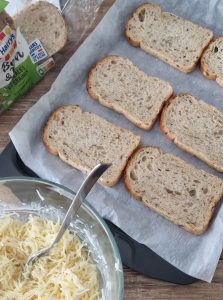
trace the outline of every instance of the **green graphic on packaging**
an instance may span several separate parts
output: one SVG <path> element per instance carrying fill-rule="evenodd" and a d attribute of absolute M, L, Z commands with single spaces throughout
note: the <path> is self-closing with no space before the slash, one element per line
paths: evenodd
<path fill-rule="evenodd" d="M 2 0 L 0 2 L 0 13 L 3 11 L 8 4 L 8 1 Z"/>
<path fill-rule="evenodd" d="M 23 95 L 30 89 L 38 82 L 42 79 L 45 74 L 44 72 L 41 73 L 37 64 L 33 63 L 30 54 L 30 47 L 18 28 L 16 32 L 8 26 L 7 24 L 0 34 L 2 38 L 0 45 L 0 112 L 1 112 L 9 108 L 10 105 L 16 100 Z"/>
<path fill-rule="evenodd" d="M 43 78 L 37 71 L 37 66 L 33 64 L 29 56 L 25 61 L 15 68 L 13 76 L 11 82 L 6 86 L 2 88 L 0 88 L 0 99 L 3 99 L 1 105 L 1 109 L 6 110 L 15 100 L 23 95 L 29 90 Z"/>

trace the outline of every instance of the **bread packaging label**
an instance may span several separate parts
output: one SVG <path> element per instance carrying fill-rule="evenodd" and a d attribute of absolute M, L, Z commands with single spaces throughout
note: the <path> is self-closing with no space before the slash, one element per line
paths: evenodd
<path fill-rule="evenodd" d="M 21 33 L 19 28 L 15 29 L 6 22 L 3 16 L 5 13 L 4 9 L 7 4 L 6 0 L 0 3 L 0 113 L 8 109 L 10 105 L 23 95 L 41 80 L 49 69 L 50 69 L 54 66 L 54 62 L 52 58 L 48 58 L 48 55 L 40 40 L 36 39 L 29 44 L 27 42 Z M 5 3 L 5 5 L 1 4 Z"/>
<path fill-rule="evenodd" d="M 46 58 L 47 58 L 48 55 L 42 44 L 39 39 L 35 39 L 32 43 L 30 43 L 29 47 L 30 53 L 30 57 L 32 61 L 34 64 L 37 63 L 42 60 Z"/>

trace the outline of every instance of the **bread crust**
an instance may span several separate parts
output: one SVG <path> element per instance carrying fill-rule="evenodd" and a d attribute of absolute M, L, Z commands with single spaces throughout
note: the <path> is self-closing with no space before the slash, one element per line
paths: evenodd
<path fill-rule="evenodd" d="M 205 56 L 207 52 L 212 50 L 212 47 L 215 41 L 218 40 L 222 40 L 223 42 L 223 36 L 219 36 L 212 39 L 212 40 L 207 46 L 204 50 L 201 57 L 200 64 L 200 70 L 203 75 L 204 76 L 209 79 L 212 80 L 216 80 L 216 81 L 219 85 L 223 87 L 223 79 L 222 77 L 218 77 L 216 73 L 212 72 L 209 72 L 205 60 Z"/>
<path fill-rule="evenodd" d="M 88 74 L 86 86 L 88 93 L 94 100 L 98 100 L 99 102 L 99 98 L 95 93 L 93 87 L 93 82 L 92 84 L 93 76 L 94 72 L 97 67 L 98 66 L 102 64 L 106 61 L 110 59 L 114 59 L 120 57 L 117 55 L 108 55 L 110 56 L 106 56 L 98 60 L 91 68 Z M 105 106 L 104 103 L 103 105 Z"/>
<path fill-rule="evenodd" d="M 129 159 L 124 172 L 124 180 L 125 186 L 128 192 L 136 198 L 137 200 L 142 201 L 142 199 L 141 195 L 133 190 L 129 181 L 128 178 L 127 172 L 131 165 L 134 161 L 136 156 L 140 153 L 148 149 L 148 150 L 152 148 L 157 150 L 161 153 L 160 154 L 162 153 L 160 148 L 159 147 L 151 146 L 144 146 L 146 147 L 137 148 L 133 153 Z"/>
<path fill-rule="evenodd" d="M 138 15 L 143 9 L 148 7 L 148 4 L 151 7 L 155 7 L 160 9 L 161 12 L 162 10 L 161 5 L 153 3 L 145 3 L 140 5 L 135 9 L 135 10 L 131 16 L 129 16 L 128 20 L 125 25 L 125 31 L 124 33 L 129 43 L 133 46 L 139 48 L 140 46 L 140 41 L 136 40 L 133 39 L 130 35 L 128 31 L 129 24 L 132 18 Z"/>
<path fill-rule="evenodd" d="M 57 113 L 62 110 L 66 107 L 68 106 L 64 105 L 57 108 L 57 109 L 52 112 L 45 125 L 43 128 L 42 135 L 42 139 L 43 143 L 46 147 L 49 152 L 54 155 L 59 155 L 58 150 L 54 147 L 51 146 L 48 140 L 47 133 L 47 129 L 50 124 L 55 118 Z"/>
<path fill-rule="evenodd" d="M 56 117 L 57 113 L 69 107 L 73 108 L 75 107 L 80 110 L 81 113 L 86 113 L 77 105 L 64 105 L 57 108 L 57 109 L 52 112 L 46 124 L 43 129 L 42 136 L 42 140 L 48 151 L 52 154 L 56 156 L 59 156 L 60 159 L 66 163 L 79 170 L 86 173 L 90 172 L 92 170 L 88 167 L 77 163 L 78 162 L 73 161 L 68 158 L 61 152 L 55 147 L 52 147 L 48 139 L 47 133 L 47 129 L 50 124 Z M 120 179 L 125 168 L 125 164 L 120 170 L 119 174 L 112 180 L 106 181 L 103 177 L 99 179 L 105 185 L 111 187 L 117 184 Z M 134 151 L 139 147 L 140 141 L 140 137 L 133 132 L 132 133 L 133 135 L 138 138 L 138 144 L 135 149 L 134 148 L 130 154 L 130 157 Z M 90 111 L 89 114 L 91 114 Z"/>
<path fill-rule="evenodd" d="M 167 123 L 166 121 L 168 117 L 168 109 L 171 104 L 175 101 L 176 101 L 178 96 L 194 96 L 188 93 L 180 93 L 170 98 L 165 104 L 161 114 L 160 121 L 160 129 L 165 135 L 168 139 L 172 141 L 181 149 L 195 156 L 199 159 L 203 161 L 211 167 L 215 169 L 220 172 L 223 172 L 223 167 L 220 166 L 214 163 L 203 153 L 195 150 L 179 141 L 175 135 L 171 133 L 166 124 Z"/>
<path fill-rule="evenodd" d="M 133 13 L 131 17 L 128 20 L 125 26 L 125 35 L 128 41 L 132 46 L 141 48 L 142 49 L 146 52 L 158 58 L 167 63 L 178 70 L 184 73 L 188 73 L 193 71 L 195 68 L 198 61 L 201 56 L 204 49 L 205 49 L 206 45 L 200 49 L 199 53 L 198 54 L 197 60 L 194 62 L 189 66 L 185 66 L 181 67 L 172 60 L 169 57 L 168 59 L 163 55 L 157 51 L 152 48 L 149 48 L 149 50 L 144 50 L 141 46 L 141 42 L 137 40 L 133 39 L 128 29 L 130 23 L 132 19 L 133 18 L 139 14 L 143 9 L 149 7 L 147 6 L 159 8 L 160 9 L 160 13 L 164 13 L 160 5 L 158 4 L 146 3 L 148 4 L 143 4 L 138 7 Z M 211 30 L 208 31 L 212 34 L 208 43 L 206 44 L 209 44 L 213 36 L 213 34 Z M 193 24 L 195 24 L 194 23 L 188 20 L 187 21 L 189 22 Z M 177 16 L 175 15 L 171 13 L 172 15 Z"/>
<path fill-rule="evenodd" d="M 144 204 L 157 213 L 158 213 L 172 222 L 177 225 L 183 228 L 187 231 L 195 235 L 200 235 L 204 233 L 207 229 L 213 216 L 215 208 L 223 196 L 223 180 L 222 182 L 222 188 L 219 192 L 212 200 L 207 213 L 205 226 L 202 226 L 198 227 L 192 224 L 188 225 L 189 224 L 182 224 L 181 222 L 177 222 L 171 218 L 171 216 L 166 213 L 166 211 L 145 203 Z M 128 178 L 128 174 L 127 173 L 128 171 L 134 163 L 137 158 L 138 154 L 147 150 L 156 149 L 159 151 L 159 156 L 163 154 L 164 154 L 160 148 L 158 147 L 146 146 L 141 148 L 134 152 L 134 153 L 130 159 L 126 167 L 124 180 L 125 186 L 128 192 L 134 197 L 138 200 L 142 201 L 142 195 L 138 193 L 132 188 L 131 183 Z M 183 160 L 176 156 L 174 156 L 175 158 L 176 159 L 182 162 Z M 210 174 L 208 174 L 214 177 L 216 177 Z M 186 162 L 184 163 L 188 165 Z M 205 173 L 207 172 L 202 171 Z"/>
<path fill-rule="evenodd" d="M 119 108 L 117 107 L 100 100 L 100 99 L 96 94 L 94 91 L 93 84 L 93 79 L 94 73 L 96 69 L 99 65 L 101 65 L 106 61 L 110 61 L 108 60 L 120 58 L 120 56 L 116 55 L 110 55 L 105 57 L 104 57 L 99 60 L 93 65 L 88 74 L 87 82 L 86 87 L 89 94 L 91 98 L 98 101 L 100 104 L 117 112 L 120 113 L 130 121 L 138 127 L 142 129 L 147 131 L 151 129 L 155 122 L 165 103 L 171 96 L 173 92 L 173 90 L 169 83 L 167 81 L 163 80 L 161 81 L 164 81 L 169 84 L 170 89 L 171 88 L 170 92 L 167 96 L 162 105 L 157 115 L 152 119 L 151 119 L 149 124 L 147 126 L 145 123 L 141 122 L 133 116 L 126 111 L 125 109 Z M 136 66 L 133 64 L 136 67 L 146 75 L 149 77 L 149 76 Z"/>

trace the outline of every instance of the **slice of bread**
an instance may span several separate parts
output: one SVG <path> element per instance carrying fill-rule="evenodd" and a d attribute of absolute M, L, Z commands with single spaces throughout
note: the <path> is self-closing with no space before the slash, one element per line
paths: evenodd
<path fill-rule="evenodd" d="M 184 150 L 194 155 L 208 164 L 220 172 L 223 172 L 223 112 L 208 104 L 201 100 L 199 100 L 189 94 L 179 94 L 168 101 L 162 112 L 160 124 L 160 128 L 166 135 L 172 141 L 178 146 Z"/>
<path fill-rule="evenodd" d="M 223 36 L 214 39 L 208 46 L 202 54 L 200 66 L 202 74 L 209 79 L 214 79 L 219 85 L 223 86 Z"/>
<path fill-rule="evenodd" d="M 127 165 L 125 175 L 125 185 L 129 192 L 136 198 L 143 201 L 145 205 L 186 230 L 197 235 L 202 234 L 207 228 L 217 204 L 223 195 L 223 181 L 219 178 L 196 168 L 188 164 L 179 158 L 169 153 L 163 153 L 159 148 L 151 147 L 144 147 L 135 152 Z"/>
<path fill-rule="evenodd" d="M 96 115 L 92 113 L 82 111 L 81 107 L 74 105 L 68 105 L 60 107 L 52 113 L 43 131 L 43 141 L 49 152 L 60 157 L 63 161 L 79 170 L 86 172 L 90 172 L 98 163 L 112 163 L 112 165 L 101 178 L 102 183 L 109 186 L 115 185 L 118 181 L 123 171 L 130 156 L 139 145 L 140 141 L 140 137 L 133 133 L 125 129 L 120 128 Z"/>
<path fill-rule="evenodd" d="M 149 76 L 135 66 L 129 59 L 117 56 L 109 56 L 98 61 L 94 67 L 90 71 L 87 84 L 87 89 L 91 97 L 99 101 L 103 105 L 123 114 L 126 118 L 139 127 L 146 130 L 150 129 L 155 121 L 164 103 L 172 94 L 173 90 L 169 83 L 158 78 Z"/>
<path fill-rule="evenodd" d="M 44 1 L 39 1 L 38 3 L 32 4 L 28 6 L 23 10 L 15 16 L 15 21 L 16 27 L 20 27 L 21 32 L 24 36 L 28 43 L 31 43 L 34 39 L 38 38 L 42 43 L 49 56 L 51 56 L 55 54 L 65 46 L 67 39 L 67 27 L 64 19 L 60 11 L 54 5 Z"/>
<path fill-rule="evenodd" d="M 199 26 L 189 21 L 168 12 L 163 12 L 161 8 L 158 4 L 153 4 L 149 3 L 140 6 L 126 24 L 126 29 L 125 33 L 128 40 L 133 46 L 142 48 L 145 51 L 155 56 L 176 68 L 177 69 L 185 73 L 190 72 L 195 68 L 196 64 L 200 57 L 204 48 L 206 47 L 213 37 L 212 31 Z"/>

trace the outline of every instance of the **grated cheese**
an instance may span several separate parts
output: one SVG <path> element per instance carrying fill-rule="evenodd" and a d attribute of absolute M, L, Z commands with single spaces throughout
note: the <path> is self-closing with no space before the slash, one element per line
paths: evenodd
<path fill-rule="evenodd" d="M 59 229 L 60 225 L 44 219 L 37 217 L 30 216 L 28 222 L 24 223 L 9 216 L 0 220 L 0 299 L 21 300 L 52 300 L 57 299 L 64 300 L 100 300 L 99 283 L 96 266 L 93 262 L 88 251 L 76 234 L 66 231 L 60 242 L 52 249 L 49 254 L 38 259 L 32 267 L 29 276 L 24 278 L 21 276 L 25 262 L 30 254 L 50 244 L 54 238 Z"/>

